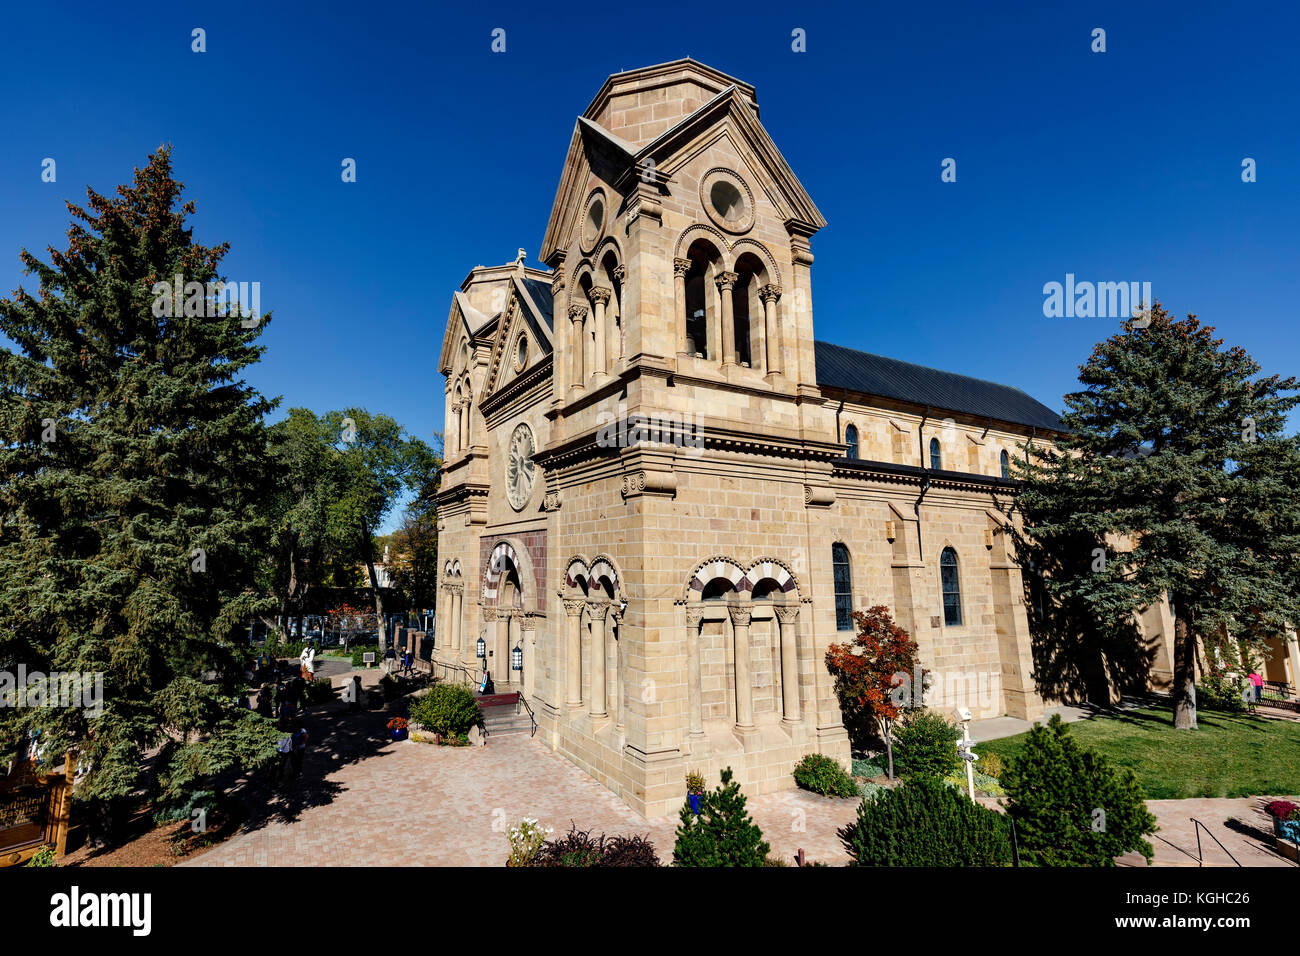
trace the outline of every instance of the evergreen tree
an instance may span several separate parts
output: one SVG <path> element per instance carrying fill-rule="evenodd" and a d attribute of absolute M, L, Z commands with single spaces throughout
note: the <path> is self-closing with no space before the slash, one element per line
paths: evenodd
<path fill-rule="evenodd" d="M 1017 471 L 1027 482 L 1017 502 L 1025 517 L 1030 542 L 1051 555 L 1052 574 L 1042 584 L 1057 603 L 1085 608 L 1103 631 L 1130 627 L 1134 614 L 1168 595 L 1174 619 L 1174 727 L 1196 728 L 1195 661 L 1198 639 L 1224 632 L 1246 644 L 1258 643 L 1300 619 L 1300 441 L 1284 434 L 1286 414 L 1298 404 L 1296 379 L 1260 376 L 1260 367 L 1241 347 L 1228 348 L 1192 315 L 1178 321 L 1156 303 L 1144 328 L 1135 324 L 1097 345 L 1080 371 L 1081 390 L 1067 395 L 1063 420 L 1069 431 L 1054 449 L 1033 445 L 1030 463 Z"/>
<path fill-rule="evenodd" d="M 722 771 L 720 786 L 703 794 L 699 816 L 693 814 L 688 804 L 683 805 L 679 816 L 673 860 L 675 866 L 708 867 L 760 867 L 765 865 L 770 847 L 762 838 L 762 831 L 752 820 L 746 808 L 746 800 L 729 767 Z"/>
<path fill-rule="evenodd" d="M 267 489 L 265 416 L 274 405 L 240 378 L 263 351 L 256 341 L 270 317 L 234 315 L 210 302 L 226 246 L 197 245 L 186 221 L 195 204 L 181 201 L 183 185 L 172 178 L 170 148 L 161 148 L 112 198 L 88 189 L 86 206 L 67 203 L 73 219 L 66 251 L 49 248 L 49 264 L 23 249 L 20 260 L 40 285 L 35 295 L 22 288 L 0 303 L 0 330 L 17 348 L 0 350 L 0 660 L 39 670 L 103 674 L 103 708 L 20 708 L 2 713 L 10 741 L 39 726 L 48 758 L 76 746 L 91 769 L 77 796 L 104 800 L 129 793 L 138 785 L 141 750 L 161 743 L 175 725 L 174 702 L 197 680 L 210 680 L 224 696 L 195 709 L 195 720 L 184 720 L 186 741 L 230 725 L 247 619 L 262 608 L 252 579 L 266 536 L 260 506 Z M 179 274 L 187 285 L 173 295 L 162 290 Z M 242 720 L 240 753 L 250 751 Z"/>
<path fill-rule="evenodd" d="M 1113 768 L 1105 758 L 1073 741 L 1059 715 L 1053 715 L 1048 725 L 1038 724 L 1031 730 L 1022 752 L 1011 760 L 1001 779 L 1009 798 L 1007 813 L 1014 820 L 1021 861 L 1029 865 L 1054 866 L 1113 866 L 1116 857 L 1136 849 L 1150 860 L 1153 848 L 1143 837 L 1155 832 L 1157 822 L 1145 805 L 1143 793 L 1131 770 Z"/>

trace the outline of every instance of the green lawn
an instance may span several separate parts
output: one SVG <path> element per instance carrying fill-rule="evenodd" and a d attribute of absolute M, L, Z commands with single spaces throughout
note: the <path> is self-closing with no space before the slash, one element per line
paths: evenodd
<path fill-rule="evenodd" d="M 1080 743 L 1108 757 L 1112 764 L 1132 769 L 1149 799 L 1300 794 L 1300 723 L 1204 711 L 1198 713 L 1198 731 L 1174 731 L 1171 710 L 1141 709 L 1110 717 L 1098 718 L 1068 724 L 1069 733 Z M 977 753 L 995 752 L 1005 761 L 1019 753 L 1027 735 L 1021 735 L 977 744 Z"/>

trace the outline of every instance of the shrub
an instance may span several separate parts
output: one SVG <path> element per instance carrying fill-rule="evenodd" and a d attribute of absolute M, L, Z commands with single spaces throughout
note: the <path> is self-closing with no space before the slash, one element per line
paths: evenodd
<path fill-rule="evenodd" d="M 880 756 L 852 760 L 852 776 L 870 778 L 886 774 L 886 768 Z"/>
<path fill-rule="evenodd" d="M 702 774 L 693 771 L 687 773 L 685 780 L 687 795 L 702 795 L 705 791 L 706 785 L 705 780 Z"/>
<path fill-rule="evenodd" d="M 604 833 L 594 838 L 590 831 L 579 831 L 572 823 L 570 831 L 561 839 L 545 842 L 530 864 L 536 867 L 657 867 L 661 865 L 654 847 L 648 838 L 639 835 L 606 837 Z"/>
<path fill-rule="evenodd" d="M 835 760 L 823 754 L 813 753 L 805 756 L 796 766 L 793 771 L 793 777 L 799 787 L 819 794 L 838 797 L 853 797 L 858 795 L 857 785 Z"/>
<path fill-rule="evenodd" d="M 319 678 L 315 680 L 306 682 L 306 704 L 313 705 L 332 702 L 336 700 L 335 690 L 328 678 Z"/>
<path fill-rule="evenodd" d="M 770 848 L 762 839 L 762 831 L 751 819 L 745 807 L 746 801 L 729 767 L 721 771 L 721 786 L 703 794 L 699 816 L 693 815 L 688 804 L 684 804 L 680 811 L 673 857 L 675 866 L 714 867 L 763 867 Z"/>
<path fill-rule="evenodd" d="M 1030 732 L 1022 751 L 1010 761 L 1001 780 L 1010 798 L 1008 812 L 1015 824 L 1022 863 L 1045 866 L 1113 866 L 1116 856 L 1138 849 L 1150 861 L 1153 847 L 1143 838 L 1156 830 L 1156 820 L 1147 810 L 1141 789 L 1131 770 L 1113 768 L 1104 757 L 1075 743 L 1058 715 L 1054 715 L 1047 726 L 1036 725 Z"/>
<path fill-rule="evenodd" d="M 927 775 L 942 779 L 962 767 L 956 745 L 961 736 L 960 731 L 937 712 L 927 710 L 908 712 L 899 725 L 894 750 L 896 766 L 900 774 L 907 776 Z"/>
<path fill-rule="evenodd" d="M 26 865 L 30 867 L 57 867 L 54 848 L 50 844 L 42 847 L 27 861 Z"/>
<path fill-rule="evenodd" d="M 481 714 L 475 697 L 467 687 L 457 684 L 435 684 L 428 692 L 415 700 L 410 707 L 410 718 L 428 731 L 459 736 L 464 734 L 481 721 Z"/>
<path fill-rule="evenodd" d="M 156 807 L 153 818 L 156 824 L 162 824 L 170 822 L 193 819 L 193 813 L 195 809 L 206 810 L 212 809 L 216 801 L 216 794 L 210 790 L 199 790 L 190 793 L 183 801 L 161 804 Z"/>
<path fill-rule="evenodd" d="M 532 865 L 544 845 L 547 835 L 554 831 L 549 828 L 543 828 L 535 818 L 526 818 L 506 832 L 510 848 L 510 855 L 506 866 L 513 867 L 524 867 Z"/>
<path fill-rule="evenodd" d="M 929 775 L 910 776 L 899 788 L 881 790 L 859 804 L 856 821 L 837 831 L 855 866 L 1001 866 L 1009 864 L 1012 858 L 1008 826 L 1002 814 L 978 804 Z"/>
<path fill-rule="evenodd" d="M 978 795 L 997 797 L 1005 796 L 1005 790 L 997 779 L 975 770 L 974 777 L 975 790 Z M 967 793 L 968 785 L 964 772 L 959 772 L 944 777 L 944 782 L 962 793 Z"/>
<path fill-rule="evenodd" d="M 1287 821 L 1300 820 L 1300 806 L 1290 801 L 1282 800 L 1274 800 L 1266 805 L 1265 810 L 1271 816 L 1281 821 Z"/>
<path fill-rule="evenodd" d="M 997 753 L 990 752 L 979 755 L 975 766 L 977 772 L 992 778 L 1001 778 L 1004 768 L 1003 761 Z"/>

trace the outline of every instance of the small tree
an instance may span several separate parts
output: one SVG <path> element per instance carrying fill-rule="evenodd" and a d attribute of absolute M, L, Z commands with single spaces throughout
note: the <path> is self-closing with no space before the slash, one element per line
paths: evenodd
<path fill-rule="evenodd" d="M 1056 866 L 1113 866 L 1116 856 L 1138 849 L 1150 861 L 1152 846 L 1144 837 L 1156 831 L 1156 820 L 1146 807 L 1141 789 L 1131 770 L 1113 768 L 1105 758 L 1073 741 L 1059 715 L 1053 715 L 1047 727 L 1040 724 L 1031 729 L 1023 751 L 1011 760 L 1001 779 L 1009 797 L 1008 814 L 1014 820 L 1022 860 L 1029 865 Z"/>
<path fill-rule="evenodd" d="M 890 779 L 894 777 L 892 738 L 893 725 L 904 709 L 920 703 L 921 687 L 915 685 L 908 694 L 906 682 L 912 680 L 917 667 L 918 645 L 893 619 L 887 606 L 878 605 L 853 615 L 859 631 L 851 643 L 830 645 L 825 656 L 826 665 L 834 680 L 846 726 L 852 734 L 856 729 L 860 741 L 865 722 L 877 724 L 886 746 Z"/>
<path fill-rule="evenodd" d="M 428 692 L 417 699 L 410 707 L 410 717 L 427 730 L 442 734 L 462 735 L 482 720 L 481 711 L 473 694 L 467 687 L 457 684 L 435 684 Z"/>
<path fill-rule="evenodd" d="M 720 786 L 704 794 L 699 815 L 692 814 L 688 803 L 681 808 L 673 856 L 673 865 L 697 867 L 760 867 L 765 865 L 770 846 L 762 838 L 761 829 L 753 822 L 746 809 L 746 799 L 735 782 L 730 767 L 722 770 Z"/>
<path fill-rule="evenodd" d="M 961 760 L 957 752 L 957 742 L 962 734 L 955 726 L 938 713 L 928 710 L 910 712 L 904 717 L 898 733 L 897 747 L 902 774 L 909 777 L 930 776 L 941 779 L 960 768 Z"/>
<path fill-rule="evenodd" d="M 850 866 L 1004 866 L 1012 860 L 1007 821 L 1000 813 L 969 800 L 958 791 L 933 777 L 921 776 L 908 779 L 900 788 L 884 789 L 860 803 L 856 821 L 840 829 L 837 834 L 851 857 Z"/>

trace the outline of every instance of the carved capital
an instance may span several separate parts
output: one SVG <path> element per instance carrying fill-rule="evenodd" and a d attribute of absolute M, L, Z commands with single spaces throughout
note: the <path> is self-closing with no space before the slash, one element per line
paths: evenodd
<path fill-rule="evenodd" d="M 732 272 L 722 272 L 714 279 L 715 283 L 720 291 L 725 292 L 731 291 L 739 278 L 739 274 Z"/>
<path fill-rule="evenodd" d="M 553 296 L 557 296 L 564 290 L 566 283 L 566 278 L 563 269 L 558 269 L 555 273 L 552 280 L 552 290 Z"/>
<path fill-rule="evenodd" d="M 570 617 L 579 617 L 581 614 L 587 602 L 583 599 L 564 599 L 563 603 L 566 613 Z"/>
<path fill-rule="evenodd" d="M 484 607 L 482 610 L 483 621 L 488 622 L 494 622 L 498 620 L 498 609 L 494 607 Z"/>
<path fill-rule="evenodd" d="M 560 510 L 562 497 L 558 489 L 553 491 L 549 491 L 544 494 L 543 505 L 543 509 L 547 511 L 556 511 Z"/>
<path fill-rule="evenodd" d="M 761 301 L 765 303 L 779 300 L 782 294 L 782 290 L 780 286 L 775 284 L 768 284 L 758 288 L 758 294 Z"/>
<path fill-rule="evenodd" d="M 588 297 L 595 305 L 606 305 L 612 296 L 612 290 L 607 287 L 602 287 L 598 286 L 590 289 L 588 293 Z"/>
<path fill-rule="evenodd" d="M 625 282 L 626 276 L 626 265 L 620 264 L 612 271 L 613 278 L 621 284 Z"/>
<path fill-rule="evenodd" d="M 604 621 L 610 609 L 610 603 L 606 600 L 589 600 L 585 603 L 594 621 L 595 620 Z"/>
<path fill-rule="evenodd" d="M 693 628 L 697 628 L 702 621 L 705 609 L 702 606 L 694 604 L 688 604 L 685 609 L 687 626 Z"/>
<path fill-rule="evenodd" d="M 675 277 L 684 277 L 688 272 L 692 265 L 692 260 L 685 258 L 674 258 L 673 263 Z"/>
<path fill-rule="evenodd" d="M 727 606 L 733 626 L 749 626 L 751 621 L 752 611 L 751 605 L 747 602 L 728 602 Z"/>
<path fill-rule="evenodd" d="M 576 323 L 583 322 L 588 314 L 588 309 L 585 305 L 577 304 L 572 304 L 568 310 L 568 317 Z"/>
<path fill-rule="evenodd" d="M 800 608 L 798 604 L 788 605 L 776 604 L 774 608 L 775 613 L 779 620 L 783 624 L 793 624 L 797 622 L 799 615 Z"/>

